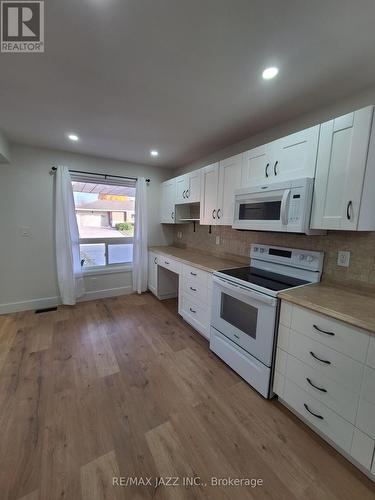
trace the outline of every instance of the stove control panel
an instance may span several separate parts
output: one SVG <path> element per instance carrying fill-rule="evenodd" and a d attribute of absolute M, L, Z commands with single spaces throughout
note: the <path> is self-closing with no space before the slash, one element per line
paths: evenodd
<path fill-rule="evenodd" d="M 254 259 L 281 264 L 283 264 L 291 266 L 314 271 L 321 271 L 323 265 L 324 253 L 322 252 L 311 251 L 284 247 L 271 246 L 258 244 L 251 244 L 250 257 Z"/>

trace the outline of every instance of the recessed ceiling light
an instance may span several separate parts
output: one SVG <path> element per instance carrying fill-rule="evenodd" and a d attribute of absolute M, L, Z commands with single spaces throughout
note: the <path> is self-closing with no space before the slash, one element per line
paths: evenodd
<path fill-rule="evenodd" d="M 150 153 L 151 156 L 156 157 L 160 154 L 159 153 L 157 150 L 151 150 Z"/>
<path fill-rule="evenodd" d="M 71 133 L 67 135 L 69 136 L 68 137 L 71 141 L 76 142 L 80 139 L 79 138 L 78 135 Z"/>
<path fill-rule="evenodd" d="M 269 67 L 264 70 L 262 74 L 263 79 L 267 80 L 272 79 L 277 76 L 278 72 L 279 74 L 279 69 L 276 67 Z"/>

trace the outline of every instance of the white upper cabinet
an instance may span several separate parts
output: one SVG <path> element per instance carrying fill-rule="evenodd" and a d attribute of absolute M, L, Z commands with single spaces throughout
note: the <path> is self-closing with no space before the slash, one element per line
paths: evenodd
<path fill-rule="evenodd" d="M 200 224 L 212 225 L 217 223 L 218 197 L 219 166 L 219 163 L 215 163 L 205 167 L 201 171 L 201 186 L 200 209 Z"/>
<path fill-rule="evenodd" d="M 312 229 L 353 230 L 375 230 L 375 197 L 373 189 L 375 182 L 375 161 L 374 140 L 372 136 L 373 105 L 329 121 L 321 125 L 319 144 L 311 225 Z"/>
<path fill-rule="evenodd" d="M 243 153 L 243 159 L 241 183 L 244 186 L 254 185 L 263 183 L 269 179 L 271 175 L 271 170 L 273 162 L 272 153 L 272 143 L 257 147 Z"/>
<path fill-rule="evenodd" d="M 234 214 L 234 191 L 241 186 L 241 178 L 242 154 L 239 154 L 221 161 L 219 165 L 218 201 L 217 216 L 216 224 L 225 225 L 232 225 Z"/>
<path fill-rule="evenodd" d="M 248 151 L 243 154 L 242 180 L 242 186 L 256 185 L 271 182 L 276 182 L 301 178 L 306 177 L 314 177 L 315 172 L 318 144 L 320 126 L 318 125 L 293 134 L 292 134 L 267 144 L 260 146 Z"/>
<path fill-rule="evenodd" d="M 162 183 L 161 198 L 161 223 L 175 223 L 175 214 L 176 192 L 176 178 L 174 178 L 169 180 Z"/>
<path fill-rule="evenodd" d="M 231 225 L 233 221 L 234 203 L 234 190 L 241 186 L 241 178 L 242 154 L 239 154 L 209 166 L 202 169 L 202 193 L 200 207 L 200 224 L 211 225 Z"/>
<path fill-rule="evenodd" d="M 201 183 L 201 170 L 197 170 L 185 174 L 176 178 L 176 204 L 193 203 L 200 201 Z"/>
<path fill-rule="evenodd" d="M 273 142 L 273 162 L 271 174 L 275 180 L 285 180 L 296 179 L 306 177 L 314 178 L 315 174 L 318 146 L 320 125 L 318 125 L 287 136 Z"/>

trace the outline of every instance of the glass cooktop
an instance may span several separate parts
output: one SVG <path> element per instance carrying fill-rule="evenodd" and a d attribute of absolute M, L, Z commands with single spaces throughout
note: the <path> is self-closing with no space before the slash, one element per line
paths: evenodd
<path fill-rule="evenodd" d="M 242 268 L 237 268 L 220 271 L 220 273 L 240 280 L 260 286 L 273 291 L 279 291 L 294 287 L 301 285 L 308 284 L 309 282 L 304 280 L 267 271 L 253 267 L 244 267 Z"/>

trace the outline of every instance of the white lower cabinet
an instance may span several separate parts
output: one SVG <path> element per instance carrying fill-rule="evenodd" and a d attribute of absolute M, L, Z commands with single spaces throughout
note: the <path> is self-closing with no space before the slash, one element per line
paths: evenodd
<path fill-rule="evenodd" d="M 161 300 L 178 296 L 178 312 L 188 323 L 206 338 L 209 339 L 210 332 L 212 277 L 211 273 L 202 270 L 193 266 L 184 264 L 166 254 L 156 253 L 149 251 L 148 270 L 148 288 L 155 296 Z"/>
<path fill-rule="evenodd" d="M 375 441 L 368 436 L 356 428 L 354 430 L 352 444 L 350 453 L 352 457 L 364 467 L 370 470 L 371 468 L 374 453 Z"/>
<path fill-rule="evenodd" d="M 285 383 L 284 398 L 285 402 L 303 416 L 303 418 L 311 423 L 346 451 L 349 451 L 351 447 L 354 426 L 345 420 L 336 413 L 328 408 L 318 400 L 302 389 L 296 384 L 287 378 Z"/>
<path fill-rule="evenodd" d="M 375 348 L 375 337 L 368 332 L 299 306 L 282 301 L 277 343 L 273 389 L 279 399 L 330 442 L 349 457 L 366 472 L 368 476 L 375 480 L 375 369 L 373 368 Z"/>

